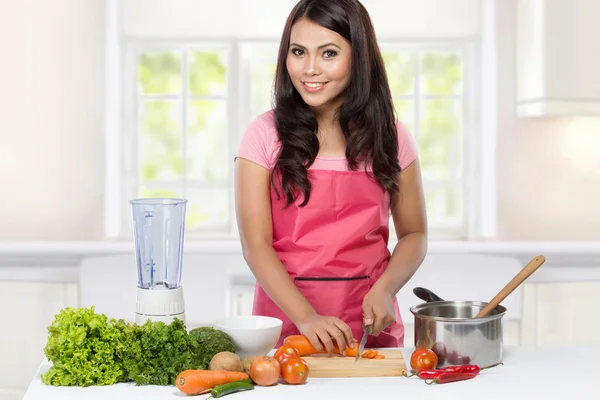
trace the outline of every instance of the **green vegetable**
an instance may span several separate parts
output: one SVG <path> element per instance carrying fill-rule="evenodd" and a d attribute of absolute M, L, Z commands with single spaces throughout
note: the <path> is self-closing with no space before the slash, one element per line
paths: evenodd
<path fill-rule="evenodd" d="M 108 319 L 105 315 L 96 314 L 93 307 L 88 309 L 82 308 L 78 309 L 68 308 L 64 309 L 57 314 L 54 321 L 48 328 L 49 336 L 44 352 L 46 356 L 53 364 L 51 368 L 41 376 L 42 382 L 49 385 L 58 386 L 79 386 L 108 385 L 126 381 L 126 370 L 117 355 L 130 345 L 125 322 L 121 320 Z"/>
<path fill-rule="evenodd" d="M 124 364 L 127 371 L 127 377 L 138 385 L 174 385 L 177 375 L 182 371 L 189 369 L 205 369 L 198 361 L 201 357 L 198 345 L 187 332 L 184 323 L 176 318 L 170 325 L 160 322 L 153 322 L 149 320 L 141 326 L 136 325 L 134 331 L 134 339 L 124 355 Z"/>
<path fill-rule="evenodd" d="M 235 393 L 254 389 L 254 385 L 251 379 L 247 379 L 242 380 L 216 386 L 212 389 L 210 393 L 210 397 L 214 398 L 218 398 L 226 395 Z"/>
<path fill-rule="evenodd" d="M 230 352 L 235 353 L 235 346 L 230 336 L 224 332 L 209 326 L 203 326 L 190 330 L 189 335 L 194 339 L 198 346 L 199 359 L 197 359 L 198 364 L 201 368 L 196 369 L 207 369 L 212 357 L 218 353 L 223 352 Z"/>
<path fill-rule="evenodd" d="M 65 308 L 55 315 L 55 319 L 48 328 L 49 335 L 44 352 L 49 361 L 53 364 L 49 370 L 41 376 L 43 383 L 56 386 L 99 386 L 132 381 L 139 385 L 174 385 L 179 372 L 189 369 L 207 369 L 209 362 L 215 354 L 224 351 L 234 352 L 233 342 L 227 334 L 211 327 L 197 328 L 188 333 L 184 323 L 176 318 L 171 324 L 147 320 L 143 325 L 127 323 L 123 320 L 109 319 L 105 314 L 96 314 L 93 306 L 89 308 Z"/>

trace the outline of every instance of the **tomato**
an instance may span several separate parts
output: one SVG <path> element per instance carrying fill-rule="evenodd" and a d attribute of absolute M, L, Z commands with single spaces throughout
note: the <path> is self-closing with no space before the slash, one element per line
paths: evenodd
<path fill-rule="evenodd" d="M 274 353 L 274 358 L 281 364 L 285 358 L 290 357 L 299 357 L 300 355 L 298 350 L 293 347 L 289 345 L 283 345 Z"/>
<path fill-rule="evenodd" d="M 436 354 L 433 350 L 425 348 L 418 348 L 411 354 L 410 364 L 412 369 L 416 371 L 435 369 L 438 363 L 438 358 Z"/>
<path fill-rule="evenodd" d="M 305 360 L 299 357 L 287 357 L 281 365 L 281 376 L 285 383 L 296 385 L 297 384 L 303 384 L 306 382 L 310 372 L 309 367 Z"/>
<path fill-rule="evenodd" d="M 279 362 L 275 358 L 268 356 L 258 356 L 251 364 L 249 374 L 252 380 L 259 386 L 272 386 L 278 382 L 281 372 L 281 368 Z"/>

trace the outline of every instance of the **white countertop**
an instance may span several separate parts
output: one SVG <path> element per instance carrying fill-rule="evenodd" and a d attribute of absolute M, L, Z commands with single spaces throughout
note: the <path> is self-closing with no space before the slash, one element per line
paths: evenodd
<path fill-rule="evenodd" d="M 273 387 L 257 387 L 253 390 L 223 397 L 227 399 L 287 399 L 379 399 L 386 395 L 401 399 L 439 399 L 448 400 L 487 399 L 574 399 L 579 398 L 600 399 L 600 386 L 597 381 L 600 374 L 600 346 L 589 347 L 509 347 L 505 348 L 504 365 L 482 371 L 475 379 L 439 385 L 428 385 L 417 377 L 345 378 L 309 378 L 305 385 L 295 386 L 280 384 Z M 187 397 L 174 386 L 136 386 L 132 384 L 119 384 L 110 386 L 81 388 L 71 387 L 52 387 L 42 384 L 39 376 L 49 368 L 49 363 L 43 362 L 22 400 L 56 400 L 87 399 L 135 400 L 162 399 Z M 408 361 L 413 348 L 403 348 L 404 359 Z M 208 398 L 207 394 L 190 397 L 201 400 Z"/>

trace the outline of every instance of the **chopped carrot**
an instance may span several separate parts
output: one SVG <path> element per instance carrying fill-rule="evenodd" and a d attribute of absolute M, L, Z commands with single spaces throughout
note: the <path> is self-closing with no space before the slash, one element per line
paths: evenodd
<path fill-rule="evenodd" d="M 384 355 L 378 354 L 373 358 L 378 359 L 384 359 L 385 357 Z"/>

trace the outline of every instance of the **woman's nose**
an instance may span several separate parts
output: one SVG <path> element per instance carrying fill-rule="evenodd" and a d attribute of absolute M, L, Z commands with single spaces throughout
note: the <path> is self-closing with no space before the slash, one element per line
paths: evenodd
<path fill-rule="evenodd" d="M 318 63 L 315 57 L 308 57 L 305 59 L 304 70 L 304 74 L 310 76 L 314 75 L 318 75 L 320 73 Z"/>

